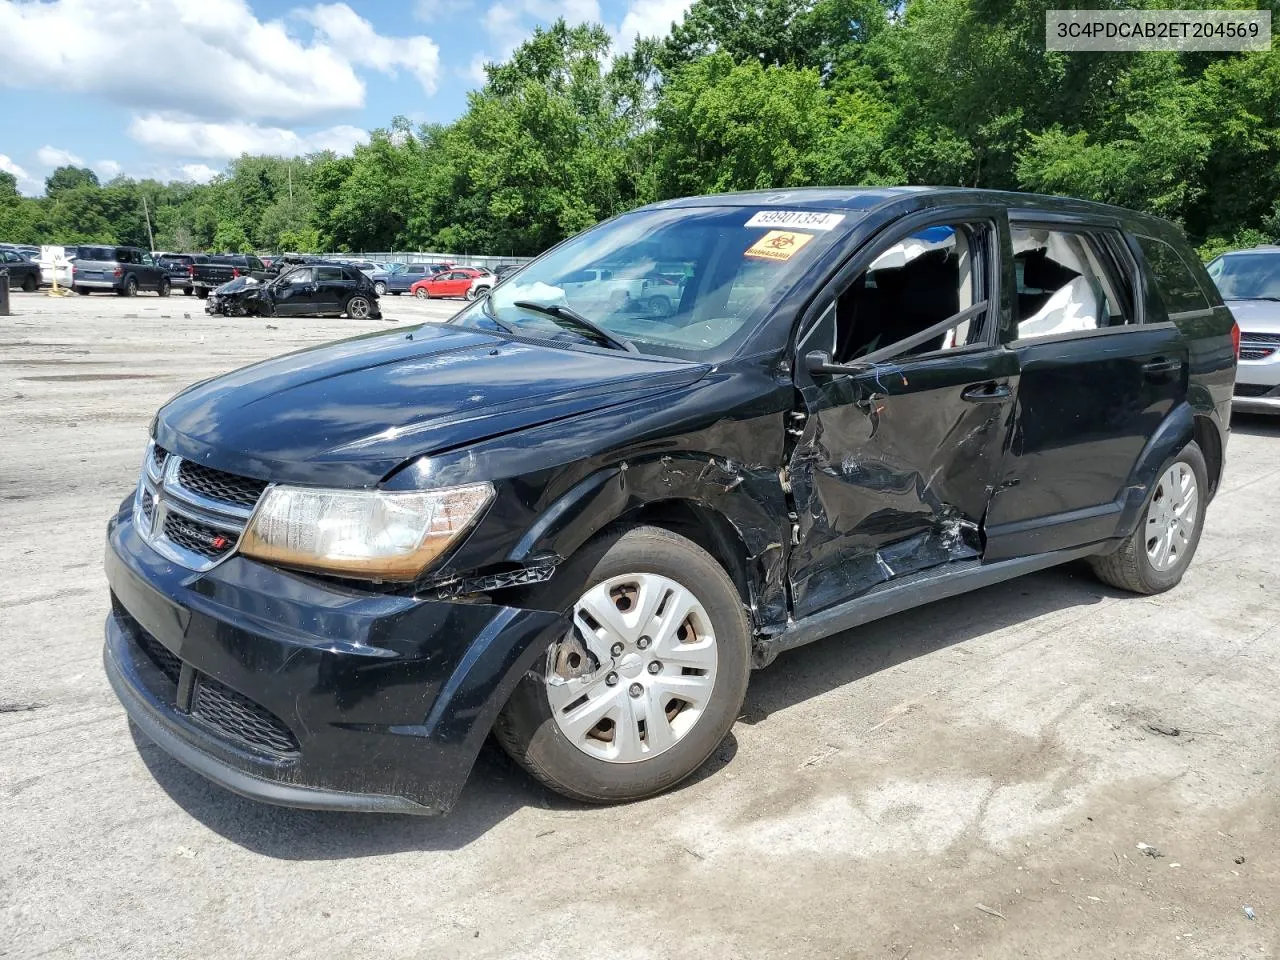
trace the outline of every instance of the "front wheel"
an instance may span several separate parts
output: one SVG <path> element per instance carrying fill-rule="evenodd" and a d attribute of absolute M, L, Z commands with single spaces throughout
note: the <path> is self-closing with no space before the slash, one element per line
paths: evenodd
<path fill-rule="evenodd" d="M 429 292 L 424 288 L 420 288 L 413 293 L 419 299 L 425 300 L 430 298 Z"/>
<path fill-rule="evenodd" d="M 550 788 L 575 800 L 602 803 L 634 800 L 667 790 L 697 770 L 725 738 L 745 697 L 750 664 L 750 634 L 740 594 L 722 567 L 693 541 L 658 527 L 608 531 L 564 565 L 555 580 L 581 585 L 561 604 L 574 625 L 521 680 L 494 728 L 497 740 L 517 762 Z"/>
<path fill-rule="evenodd" d="M 196 288 L 195 291 L 197 297 L 202 300 L 207 299 L 209 295 L 209 290 L 206 288 L 200 287 L 202 288 Z"/>
<path fill-rule="evenodd" d="M 84 296 L 88 296 L 92 292 L 88 289 L 83 287 L 78 286 L 73 288 L 75 292 L 79 295 Z"/>
<path fill-rule="evenodd" d="M 32 293 L 36 291 L 38 287 L 38 283 L 34 275 L 28 274 L 23 281 L 21 289 L 27 293 Z"/>
<path fill-rule="evenodd" d="M 380 281 L 374 283 L 374 291 L 379 296 L 384 296 L 387 292 L 385 283 Z"/>
<path fill-rule="evenodd" d="M 369 318 L 371 311 L 371 306 L 370 302 L 366 297 L 357 295 L 350 298 L 346 306 L 345 311 L 349 318 L 356 319 L 365 319 Z"/>
<path fill-rule="evenodd" d="M 1208 482 L 1205 461 L 1197 444 L 1191 442 L 1165 466 L 1157 478 L 1138 526 L 1114 553 L 1090 559 L 1091 565 L 1098 578 L 1114 587 L 1142 594 L 1154 594 L 1170 589 L 1180 581 L 1193 557 L 1201 535 L 1207 502 Z"/>

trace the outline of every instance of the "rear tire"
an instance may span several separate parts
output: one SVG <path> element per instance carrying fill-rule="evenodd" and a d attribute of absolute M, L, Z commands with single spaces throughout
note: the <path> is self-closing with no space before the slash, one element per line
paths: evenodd
<path fill-rule="evenodd" d="M 138 289 L 137 279 L 133 276 L 129 276 L 125 279 L 123 287 L 117 290 L 118 295 L 125 297 L 133 297 L 137 295 Z"/>
<path fill-rule="evenodd" d="M 34 275 L 28 274 L 23 281 L 21 288 L 25 293 L 32 293 L 36 291 L 38 287 L 38 283 Z"/>
<path fill-rule="evenodd" d="M 1105 556 L 1090 558 L 1090 565 L 1098 578 L 1111 586 L 1136 593 L 1149 595 L 1169 590 L 1181 580 L 1194 555 L 1202 532 L 1209 488 L 1205 461 L 1197 443 L 1191 442 L 1161 469 L 1136 528 L 1115 552 Z"/>
<path fill-rule="evenodd" d="M 209 295 L 209 289 L 201 287 L 195 289 L 195 293 L 198 298 L 202 300 L 206 299 Z"/>
<path fill-rule="evenodd" d="M 79 295 L 84 296 L 88 296 L 91 291 L 86 288 L 77 286 L 73 288 L 75 292 Z"/>
<path fill-rule="evenodd" d="M 739 592 L 719 563 L 692 541 L 659 527 L 610 528 L 567 561 L 539 601 L 547 609 L 574 611 L 575 627 L 524 675 L 493 728 L 496 739 L 515 760 L 544 785 L 572 799 L 594 803 L 628 802 L 667 790 L 696 771 L 721 744 L 741 709 L 750 670 L 750 631 Z M 584 706 L 601 717 L 588 731 L 578 718 Z M 582 616 L 589 608 L 619 619 L 611 625 Z M 565 679 L 563 669 L 583 670 Z M 616 601 L 616 612 L 599 605 Z"/>
<path fill-rule="evenodd" d="M 161 280 L 160 285 L 157 292 L 159 297 L 166 298 L 170 296 L 171 290 L 170 282 L 167 278 Z"/>

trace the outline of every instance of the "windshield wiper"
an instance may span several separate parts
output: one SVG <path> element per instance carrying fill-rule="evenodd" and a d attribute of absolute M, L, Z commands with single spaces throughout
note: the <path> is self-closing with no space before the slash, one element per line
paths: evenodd
<path fill-rule="evenodd" d="M 481 304 L 481 312 L 500 329 L 505 332 L 511 334 L 517 334 L 516 330 L 507 324 L 497 318 L 493 311 L 488 297 L 486 295 Z"/>
<path fill-rule="evenodd" d="M 566 306 L 555 304 L 550 305 L 521 300 L 512 302 L 514 306 L 549 316 L 561 326 L 568 328 L 578 328 L 578 332 L 585 332 L 588 338 L 615 349 L 620 349 L 627 352 L 640 352 L 629 340 L 605 330 L 592 321 Z"/>

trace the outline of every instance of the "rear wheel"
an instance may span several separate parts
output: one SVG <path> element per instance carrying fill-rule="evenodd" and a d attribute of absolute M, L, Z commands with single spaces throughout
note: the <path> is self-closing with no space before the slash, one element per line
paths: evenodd
<path fill-rule="evenodd" d="M 170 282 L 167 278 L 163 278 L 160 282 L 160 285 L 158 289 L 158 295 L 161 297 L 169 297 L 171 290 Z"/>
<path fill-rule="evenodd" d="M 207 288 L 200 287 L 202 288 L 195 288 L 196 296 L 200 299 L 207 299 L 209 292 Z"/>
<path fill-rule="evenodd" d="M 1192 441 L 1163 468 L 1155 483 L 1143 515 L 1136 529 L 1113 554 L 1090 559 L 1095 575 L 1111 586 L 1141 594 L 1152 594 L 1168 590 L 1180 581 L 1196 550 L 1202 531 L 1208 486 L 1206 465 L 1199 447 Z"/>
<path fill-rule="evenodd" d="M 499 743 L 531 774 L 558 793 L 590 803 L 636 800 L 666 790 L 696 771 L 724 739 L 741 707 L 749 674 L 749 629 L 738 590 L 718 563 L 692 541 L 658 527 L 610 531 L 583 549 L 556 574 L 560 584 L 579 583 L 571 597 L 551 601 L 572 614 L 573 627 L 520 682 L 494 728 Z"/>
<path fill-rule="evenodd" d="M 490 288 L 487 286 L 480 286 L 475 288 L 469 288 L 466 294 L 466 300 L 473 300 L 488 294 Z"/>
<path fill-rule="evenodd" d="M 370 316 L 371 310 L 371 305 L 369 300 L 363 296 L 358 295 L 350 298 L 346 305 L 344 312 L 352 319 L 366 319 Z"/>
<path fill-rule="evenodd" d="M 136 278 L 132 276 L 128 276 L 125 280 L 123 286 L 117 291 L 118 295 L 126 297 L 133 297 L 137 295 L 138 290 L 138 286 Z"/>
<path fill-rule="evenodd" d="M 38 286 L 38 282 L 33 274 L 29 274 L 24 278 L 21 289 L 25 292 L 30 293 L 37 291 Z"/>
<path fill-rule="evenodd" d="M 83 287 L 78 286 L 73 288 L 78 295 L 87 296 L 92 292 L 88 289 Z"/>

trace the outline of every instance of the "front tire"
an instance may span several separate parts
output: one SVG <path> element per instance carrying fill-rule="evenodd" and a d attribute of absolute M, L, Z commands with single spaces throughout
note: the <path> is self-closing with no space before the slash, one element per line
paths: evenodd
<path fill-rule="evenodd" d="M 566 797 L 592 803 L 624 802 L 650 796 L 670 788 L 696 771 L 723 741 L 741 709 L 750 670 L 750 631 L 739 592 L 722 567 L 694 542 L 662 528 L 611 529 L 571 558 L 547 587 L 560 592 L 543 600 L 572 614 L 574 627 L 522 678 L 493 730 L 503 748 L 534 777 Z"/>
<path fill-rule="evenodd" d="M 1195 553 L 1202 531 L 1209 487 L 1205 461 L 1197 444 L 1191 442 L 1161 469 L 1137 527 L 1114 553 L 1089 559 L 1093 571 L 1103 582 L 1120 589 L 1147 595 L 1167 591 L 1181 580 Z"/>
<path fill-rule="evenodd" d="M 209 294 L 209 289 L 201 287 L 195 289 L 195 294 L 199 299 L 204 300 L 208 298 Z"/>
<path fill-rule="evenodd" d="M 386 293 L 386 283 L 379 281 L 374 283 L 374 291 L 379 296 L 384 296 Z"/>
<path fill-rule="evenodd" d="M 28 274 L 23 281 L 21 289 L 27 293 L 32 293 L 36 291 L 38 287 L 38 283 L 34 275 Z"/>
<path fill-rule="evenodd" d="M 78 286 L 73 288 L 76 294 L 83 296 L 88 296 L 92 292 L 88 289 L 83 287 Z"/>
<path fill-rule="evenodd" d="M 426 299 L 430 299 L 430 295 L 428 291 L 424 288 L 419 288 L 415 293 L 416 298 L 424 300 Z"/>

